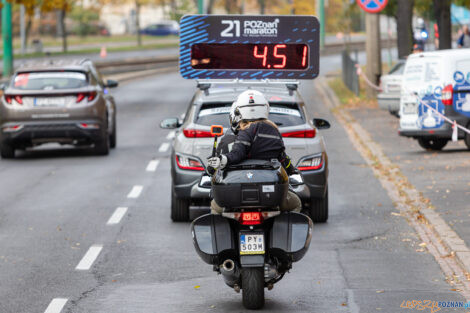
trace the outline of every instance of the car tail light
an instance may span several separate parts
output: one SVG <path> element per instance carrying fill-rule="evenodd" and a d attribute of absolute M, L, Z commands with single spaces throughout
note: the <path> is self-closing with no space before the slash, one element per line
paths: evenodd
<path fill-rule="evenodd" d="M 96 97 L 97 93 L 95 92 L 90 92 L 88 95 L 88 101 L 93 101 Z"/>
<path fill-rule="evenodd" d="M 19 104 L 23 104 L 23 101 L 22 96 L 18 95 L 5 95 L 5 99 L 8 104 L 12 104 L 12 100 L 15 99 L 15 101 Z"/>
<path fill-rule="evenodd" d="M 188 138 L 204 138 L 213 137 L 210 131 L 201 130 L 191 129 L 184 129 L 183 132 L 184 136 Z"/>
<path fill-rule="evenodd" d="M 79 123 L 79 127 L 83 129 L 99 129 L 100 127 L 100 125 L 95 123 Z"/>
<path fill-rule="evenodd" d="M 6 132 L 15 132 L 20 130 L 24 127 L 23 126 L 22 124 L 19 124 L 15 125 L 7 126 L 3 127 L 3 131 Z"/>
<path fill-rule="evenodd" d="M 299 138 L 314 138 L 316 135 L 316 130 L 314 129 L 309 129 L 305 130 L 297 131 L 282 133 L 282 137 Z"/>
<path fill-rule="evenodd" d="M 323 157 L 321 156 L 317 156 L 315 157 L 311 157 L 304 159 L 298 164 L 297 169 L 301 171 L 317 170 L 322 168 L 323 166 Z"/>
<path fill-rule="evenodd" d="M 262 223 L 262 216 L 261 212 L 242 212 L 239 221 L 242 225 L 257 225 Z"/>
<path fill-rule="evenodd" d="M 198 159 L 186 156 L 178 155 L 176 155 L 176 162 L 179 168 L 182 169 L 186 170 L 203 171 L 205 170 L 203 165 Z"/>
<path fill-rule="evenodd" d="M 76 104 L 77 103 L 81 103 L 79 102 L 83 101 L 86 97 L 88 101 L 91 101 L 95 99 L 97 94 L 94 90 L 93 92 L 85 93 L 81 93 L 77 94 Z"/>
<path fill-rule="evenodd" d="M 442 103 L 445 105 L 452 105 L 453 101 L 453 87 L 450 83 L 450 85 L 445 86 L 442 92 Z"/>

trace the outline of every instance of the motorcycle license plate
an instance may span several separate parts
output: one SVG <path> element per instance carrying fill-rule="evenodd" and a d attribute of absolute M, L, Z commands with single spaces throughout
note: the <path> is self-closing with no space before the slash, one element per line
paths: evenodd
<path fill-rule="evenodd" d="M 240 235 L 240 254 L 243 255 L 260 254 L 264 254 L 265 252 L 264 239 L 264 234 L 243 233 L 241 234 Z"/>

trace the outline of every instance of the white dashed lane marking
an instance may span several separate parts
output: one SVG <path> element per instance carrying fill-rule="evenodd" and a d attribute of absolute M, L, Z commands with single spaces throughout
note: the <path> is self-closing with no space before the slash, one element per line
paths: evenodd
<path fill-rule="evenodd" d="M 100 245 L 92 245 L 79 263 L 76 267 L 75 269 L 78 270 L 89 270 L 100 253 L 104 246 Z"/>
<path fill-rule="evenodd" d="M 139 185 L 134 185 L 132 189 L 127 196 L 127 198 L 138 198 L 140 195 L 143 189 L 143 186 Z"/>
<path fill-rule="evenodd" d="M 45 313 L 60 313 L 67 302 L 69 300 L 65 298 L 54 298 L 50 303 L 47 308 L 46 307 Z"/>
<path fill-rule="evenodd" d="M 166 142 L 164 143 L 162 143 L 159 148 L 159 152 L 166 152 L 170 146 L 170 144 Z"/>
<path fill-rule="evenodd" d="M 120 222 L 122 218 L 126 213 L 128 209 L 127 207 L 118 207 L 109 219 L 107 223 L 107 225 L 112 225 L 120 223 Z"/>
<path fill-rule="evenodd" d="M 175 131 L 170 131 L 166 137 L 169 141 L 170 140 L 174 138 L 175 138 Z"/>
<path fill-rule="evenodd" d="M 151 172 L 155 172 L 159 164 L 159 160 L 152 160 L 152 162 L 151 160 L 146 168 L 146 171 Z"/>

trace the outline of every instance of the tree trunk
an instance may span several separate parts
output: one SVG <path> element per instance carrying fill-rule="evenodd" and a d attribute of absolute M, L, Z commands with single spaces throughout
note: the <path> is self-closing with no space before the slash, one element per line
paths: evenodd
<path fill-rule="evenodd" d="M 207 8 L 207 14 L 211 14 L 213 13 L 213 9 L 215 1 L 216 0 L 209 0 Z"/>
<path fill-rule="evenodd" d="M 412 18 L 413 12 L 414 0 L 398 0 L 396 20 L 397 22 L 397 40 L 398 54 L 399 58 L 403 58 L 409 55 L 412 51 L 413 38 L 412 25 Z"/>
<path fill-rule="evenodd" d="M 137 34 L 137 42 L 138 46 L 142 46 L 142 39 L 140 31 L 140 11 L 141 7 L 140 3 L 136 0 L 135 2 L 136 8 L 135 25 Z"/>
<path fill-rule="evenodd" d="M 258 0 L 259 7 L 260 11 L 259 11 L 261 15 L 264 15 L 266 10 L 266 0 Z"/>
<path fill-rule="evenodd" d="M 61 32 L 62 42 L 62 50 L 64 53 L 67 52 L 67 32 L 65 22 L 66 12 L 65 8 L 58 11 L 60 12 L 60 16 L 59 20 Z"/>
<path fill-rule="evenodd" d="M 439 49 L 452 49 L 451 23 L 451 17 L 450 12 L 451 0 L 433 0 L 435 18 L 437 22 L 438 26 L 439 36 Z"/>

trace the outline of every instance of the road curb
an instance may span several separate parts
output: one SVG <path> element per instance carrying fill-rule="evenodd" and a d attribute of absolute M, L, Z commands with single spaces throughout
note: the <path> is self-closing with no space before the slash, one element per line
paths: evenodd
<path fill-rule="evenodd" d="M 106 75 L 106 79 L 110 79 L 115 80 L 119 82 L 125 82 L 137 79 L 155 75 L 159 75 L 174 72 L 178 69 L 177 68 L 173 66 L 171 67 L 167 67 L 163 68 L 155 69 L 140 71 L 131 72 L 119 74 Z"/>
<path fill-rule="evenodd" d="M 445 274 L 449 283 L 463 289 L 457 289 L 466 299 L 470 301 L 470 250 L 466 244 L 435 210 L 429 204 L 415 187 L 409 183 L 407 177 L 402 174 L 397 166 L 386 156 L 379 144 L 374 141 L 369 133 L 345 110 L 341 110 L 339 100 L 329 86 L 324 78 L 318 78 L 314 86 L 318 93 L 347 132 L 352 143 L 371 168 L 379 181 L 387 192 L 402 216 L 406 217 L 423 241 L 422 246 L 427 248 L 429 252 L 433 255 Z"/>

